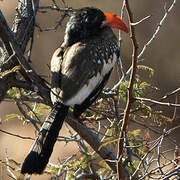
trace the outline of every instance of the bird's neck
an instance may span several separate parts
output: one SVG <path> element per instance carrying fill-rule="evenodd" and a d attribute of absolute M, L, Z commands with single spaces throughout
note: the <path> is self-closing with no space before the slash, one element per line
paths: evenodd
<path fill-rule="evenodd" d="M 75 27 L 71 24 L 68 24 L 66 28 L 64 39 L 64 44 L 65 42 L 66 46 L 70 46 L 76 43 L 76 42 L 83 41 L 85 39 L 89 39 L 94 37 L 97 36 L 97 37 L 102 36 L 106 37 L 110 35 L 114 35 L 114 34 L 111 29 L 112 28 L 106 27 L 102 27 L 95 29 L 86 29 L 82 27 L 78 27 L 78 24 L 77 27 Z"/>

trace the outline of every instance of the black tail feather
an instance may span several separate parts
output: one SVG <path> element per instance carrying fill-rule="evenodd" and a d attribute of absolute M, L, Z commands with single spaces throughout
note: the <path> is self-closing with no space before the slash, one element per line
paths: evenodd
<path fill-rule="evenodd" d="M 64 105 L 60 103 L 56 103 L 43 125 L 40 131 L 38 136 L 35 141 L 28 155 L 25 159 L 22 166 L 21 171 L 21 173 L 25 174 L 26 173 L 31 174 L 35 173 L 36 174 L 41 174 L 45 168 L 48 162 L 53 150 L 54 145 L 58 136 L 60 130 L 63 124 L 65 118 L 68 112 L 69 107 Z"/>

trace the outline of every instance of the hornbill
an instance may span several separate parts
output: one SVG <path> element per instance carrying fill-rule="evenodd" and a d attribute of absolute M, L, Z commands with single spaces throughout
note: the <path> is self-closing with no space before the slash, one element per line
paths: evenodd
<path fill-rule="evenodd" d="M 111 13 L 104 13 L 99 9 L 92 7 L 86 7 L 75 10 L 72 14 L 66 26 L 64 41 L 60 47 L 55 52 L 52 57 L 51 64 L 51 99 L 54 106 L 43 124 L 37 137 L 22 165 L 21 173 L 35 174 L 41 174 L 45 168 L 53 151 L 53 147 L 55 143 L 66 116 L 67 116 L 69 107 L 73 107 L 73 115 L 77 118 L 94 102 L 107 82 L 114 66 L 120 55 L 120 50 L 117 39 L 111 28 L 116 28 L 128 33 L 128 29 L 126 25 L 119 16 Z"/>

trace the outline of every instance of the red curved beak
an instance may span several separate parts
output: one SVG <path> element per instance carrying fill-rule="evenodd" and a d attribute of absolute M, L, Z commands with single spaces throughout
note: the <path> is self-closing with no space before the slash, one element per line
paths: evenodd
<path fill-rule="evenodd" d="M 112 28 L 116 28 L 121 30 L 127 33 L 129 32 L 128 28 L 124 21 L 118 16 L 116 14 L 110 13 L 104 13 L 104 14 L 106 17 L 105 24 L 106 24 Z"/>

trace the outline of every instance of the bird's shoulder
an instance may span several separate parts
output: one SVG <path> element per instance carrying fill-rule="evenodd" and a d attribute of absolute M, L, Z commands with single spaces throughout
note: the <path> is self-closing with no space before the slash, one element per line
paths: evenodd
<path fill-rule="evenodd" d="M 63 66 L 65 69 L 70 68 L 71 68 L 75 65 L 81 64 L 83 66 L 84 64 L 89 65 L 101 64 L 100 63 L 100 61 L 107 61 L 112 58 L 114 51 L 116 54 L 119 50 L 117 39 L 109 40 L 110 39 L 99 37 L 101 38 L 93 38 L 87 39 L 83 41 L 78 42 L 67 48 L 63 56 Z"/>
<path fill-rule="evenodd" d="M 63 46 L 62 46 L 57 49 L 56 50 L 53 55 L 51 59 L 51 71 L 54 72 L 58 72 L 60 69 L 61 64 L 63 60 L 63 55 L 65 50 Z"/>
<path fill-rule="evenodd" d="M 92 49 L 94 49 L 92 45 L 88 44 L 88 42 L 78 42 L 74 44 L 71 47 L 67 48 L 64 54 L 63 59 L 61 73 L 67 77 L 76 81 L 77 83 L 77 78 L 79 83 L 81 78 L 85 80 L 86 79 L 87 79 L 95 74 L 94 70 L 98 69 L 97 68 L 96 66 L 97 66 L 96 62 L 92 59 L 94 59 L 92 51 L 93 52 L 94 50 Z"/>

